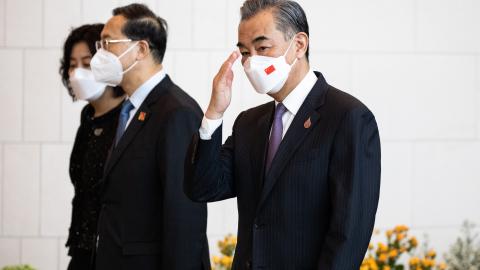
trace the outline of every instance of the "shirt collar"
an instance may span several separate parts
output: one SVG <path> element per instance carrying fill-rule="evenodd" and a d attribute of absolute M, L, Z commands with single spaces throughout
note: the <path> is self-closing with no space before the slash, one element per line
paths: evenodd
<path fill-rule="evenodd" d="M 135 108 L 138 109 L 143 102 L 156 85 L 158 84 L 165 78 L 166 74 L 163 68 L 162 69 L 151 77 L 140 86 L 129 98 L 130 101 Z"/>
<path fill-rule="evenodd" d="M 302 80 L 288 95 L 282 102 L 285 107 L 286 107 L 288 111 L 294 115 L 296 115 L 298 111 L 301 106 L 318 79 L 313 70 L 311 68 Z M 275 101 L 275 103 L 277 106 L 279 102 Z"/>

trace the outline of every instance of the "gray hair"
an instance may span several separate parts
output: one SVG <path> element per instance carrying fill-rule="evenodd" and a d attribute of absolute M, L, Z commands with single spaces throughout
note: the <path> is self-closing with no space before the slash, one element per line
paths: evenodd
<path fill-rule="evenodd" d="M 241 17 L 241 21 L 247 20 L 261 12 L 267 10 L 272 9 L 276 24 L 277 29 L 283 33 L 286 40 L 291 39 L 296 33 L 303 32 L 309 36 L 309 28 L 305 12 L 297 2 L 289 0 L 246 0 L 240 9 Z M 308 61 L 309 52 L 309 48 L 307 48 L 306 54 L 306 58 Z"/>

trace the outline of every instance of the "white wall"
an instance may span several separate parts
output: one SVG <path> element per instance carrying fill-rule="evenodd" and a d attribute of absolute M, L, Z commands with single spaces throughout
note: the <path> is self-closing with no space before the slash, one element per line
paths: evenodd
<path fill-rule="evenodd" d="M 311 64 L 324 74 L 330 83 L 357 96 L 373 110 L 379 123 L 383 150 L 383 168 L 381 200 L 377 221 L 377 228 L 386 228 L 400 223 L 409 224 L 417 235 L 429 233 L 431 245 L 443 252 L 453 240 L 462 221 L 467 218 L 480 224 L 479 168 L 480 138 L 480 33 L 480 2 L 476 0 L 300 0 L 307 13 L 311 30 Z M 73 192 L 68 176 L 68 160 L 82 104 L 72 104 L 60 82 L 58 71 L 62 43 L 70 28 L 84 23 L 105 22 L 113 8 L 131 2 L 122 0 L 0 0 L 0 266 L 15 263 L 31 263 L 43 270 L 65 269 L 68 261 L 64 245 L 70 214 L 70 202 Z M 204 109 L 209 99 L 211 80 L 224 59 L 234 48 L 241 0 L 191 0 L 173 1 L 151 0 L 145 2 L 170 24 L 170 34 L 165 63 L 166 70 L 176 82 L 194 97 Z M 236 231 L 236 202 L 231 200 L 209 205 L 208 235 L 215 253 L 215 242 L 225 234 Z M 254 93 L 237 63 L 233 102 L 225 120 L 225 130 L 228 134 L 234 119 L 241 110 L 269 99 Z"/>

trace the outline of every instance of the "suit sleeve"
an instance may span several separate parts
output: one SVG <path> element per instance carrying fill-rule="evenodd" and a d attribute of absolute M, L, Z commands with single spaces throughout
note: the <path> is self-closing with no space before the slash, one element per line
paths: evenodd
<path fill-rule="evenodd" d="M 183 191 L 184 165 L 184 161 L 188 145 L 193 134 L 198 128 L 200 121 L 199 115 L 192 110 L 186 109 L 171 113 L 163 131 L 164 137 L 159 143 L 158 152 L 160 172 L 160 178 L 163 182 L 163 214 L 162 269 L 194 270 L 205 269 L 209 269 L 208 248 L 206 236 L 207 209 L 205 204 L 197 203 L 193 202 L 187 198 Z"/>
<path fill-rule="evenodd" d="M 200 202 L 212 202 L 232 198 L 236 196 L 234 177 L 234 154 L 235 132 L 238 121 L 242 115 L 241 113 L 235 122 L 231 136 L 226 141 L 222 146 L 222 126 L 216 129 L 210 140 L 203 140 L 199 138 L 199 134 L 197 131 L 192 139 L 185 162 L 185 181 L 184 186 L 185 192 L 192 200 Z"/>
<path fill-rule="evenodd" d="M 331 197 L 331 217 L 328 232 L 319 257 L 318 269 L 326 270 L 331 269 L 359 269 L 366 252 L 372 234 L 379 197 L 381 164 L 380 157 L 380 142 L 378 128 L 373 114 L 367 108 L 360 108 L 347 113 L 335 135 L 329 170 L 329 186 Z"/>
<path fill-rule="evenodd" d="M 85 105 L 82 109 L 80 115 L 80 124 L 78 128 L 77 129 L 76 135 L 74 139 L 74 143 L 72 149 L 70 157 L 70 164 L 72 164 L 74 158 L 77 157 L 80 150 L 79 148 L 80 146 L 80 142 L 84 141 L 82 137 L 82 131 L 85 124 L 85 120 L 87 117 L 87 109 L 89 105 Z M 78 176 L 71 174 L 73 173 L 71 168 L 69 168 L 69 175 L 72 183 L 75 187 L 76 177 L 79 177 Z"/>

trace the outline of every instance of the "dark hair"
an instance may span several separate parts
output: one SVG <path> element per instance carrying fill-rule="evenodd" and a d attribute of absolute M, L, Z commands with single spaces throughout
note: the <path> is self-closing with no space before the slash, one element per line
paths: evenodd
<path fill-rule="evenodd" d="M 277 29 L 283 33 L 286 40 L 291 39 L 296 33 L 303 32 L 309 36 L 309 28 L 305 12 L 297 2 L 289 0 L 246 0 L 240 10 L 241 16 L 241 21 L 247 20 L 262 11 L 272 9 L 276 24 Z M 309 47 L 307 47 L 306 58 L 308 61 L 309 51 Z"/>
<path fill-rule="evenodd" d="M 69 83 L 69 78 L 70 60 L 73 48 L 77 43 L 85 42 L 87 45 L 91 54 L 94 55 L 96 52 L 95 42 L 100 39 L 100 35 L 104 25 L 99 23 L 97 24 L 86 24 L 72 30 L 66 40 L 64 45 L 63 52 L 63 56 L 60 62 L 60 67 L 59 72 L 61 76 L 63 85 L 67 88 L 69 95 L 74 99 L 73 91 Z M 113 90 L 114 96 L 118 97 L 123 95 L 124 91 L 119 87 L 114 87 Z"/>
<path fill-rule="evenodd" d="M 122 33 L 132 40 L 144 40 L 148 42 L 154 60 L 158 63 L 162 63 L 166 49 L 167 37 L 167 29 L 168 27 L 166 21 L 160 17 L 156 16 L 146 5 L 135 3 L 125 6 L 116 8 L 112 11 L 114 16 L 120 15 L 126 18 L 127 20 L 122 30 Z"/>

